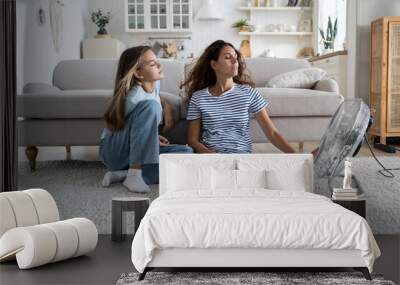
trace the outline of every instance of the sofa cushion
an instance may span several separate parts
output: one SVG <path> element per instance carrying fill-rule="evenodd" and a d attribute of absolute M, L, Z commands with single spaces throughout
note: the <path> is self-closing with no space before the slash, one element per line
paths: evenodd
<path fill-rule="evenodd" d="M 265 87 L 263 88 L 258 88 L 262 95 L 269 103 L 267 109 L 270 116 L 275 117 L 311 116 L 332 116 L 344 98 L 336 93 L 330 92 L 319 91 L 307 89 L 283 88 L 271 88 Z"/>
<path fill-rule="evenodd" d="M 311 67 L 310 63 L 306 60 L 302 59 L 276 58 L 247 58 L 246 61 L 246 65 L 249 72 L 252 78 L 255 83 L 256 87 L 264 87 L 269 80 L 276 75 L 283 73 L 292 71 L 298 69 Z"/>
<path fill-rule="evenodd" d="M 114 87 L 115 76 L 117 69 L 118 60 L 114 59 L 78 59 L 76 60 L 68 60 L 60 61 L 55 68 L 53 74 L 53 85 L 63 90 L 80 90 L 107 89 L 112 90 Z"/>
<path fill-rule="evenodd" d="M 112 90 L 67 90 L 56 93 L 31 93 L 19 95 L 17 97 L 17 116 L 31 118 L 51 119 L 94 118 L 102 118 L 112 96 Z"/>
<path fill-rule="evenodd" d="M 319 81 L 326 75 L 326 71 L 319 68 L 302 68 L 304 69 L 299 69 L 277 75 L 270 79 L 265 87 L 282 88 L 299 88 L 310 89 Z"/>

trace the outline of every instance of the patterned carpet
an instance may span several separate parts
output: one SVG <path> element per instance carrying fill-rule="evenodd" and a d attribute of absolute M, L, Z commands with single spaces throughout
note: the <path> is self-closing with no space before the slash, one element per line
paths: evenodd
<path fill-rule="evenodd" d="M 296 285 L 300 284 L 331 285 L 356 285 L 360 284 L 377 285 L 395 285 L 392 281 L 385 280 L 380 276 L 374 276 L 372 281 L 366 280 L 361 273 L 355 272 L 320 272 L 316 273 L 306 272 L 226 272 L 225 273 L 217 272 L 208 273 L 204 272 L 180 272 L 176 273 L 160 272 L 149 272 L 144 280 L 138 282 L 138 273 L 133 273 L 123 274 L 115 285 L 137 285 L 154 284 L 161 285 L 165 284 L 176 285 L 190 284 L 237 285 L 257 284 L 276 285 Z"/>
<path fill-rule="evenodd" d="M 130 193 L 121 183 L 115 184 L 108 188 L 102 188 L 101 182 L 105 169 L 102 163 L 71 160 L 62 161 L 37 162 L 37 171 L 31 173 L 27 162 L 21 162 L 19 166 L 19 189 L 38 188 L 43 188 L 51 192 L 58 205 L 62 219 L 77 217 L 86 217 L 93 220 L 101 234 L 111 233 L 111 197 L 146 196 L 142 194 Z M 372 158 L 362 157 L 353 159 L 353 171 L 360 182 L 367 199 L 367 219 L 375 234 L 400 234 L 400 171 L 395 172 L 396 178 L 385 178 L 377 173 L 379 166 Z M 400 167 L 400 157 L 381 157 L 382 161 L 386 167 Z M 315 193 L 321 193 L 326 192 L 326 181 L 315 181 Z M 127 233 L 133 232 L 133 214 L 128 212 L 125 217 L 128 225 Z M 158 185 L 151 185 L 152 192 L 147 196 L 154 200 L 158 195 Z"/>

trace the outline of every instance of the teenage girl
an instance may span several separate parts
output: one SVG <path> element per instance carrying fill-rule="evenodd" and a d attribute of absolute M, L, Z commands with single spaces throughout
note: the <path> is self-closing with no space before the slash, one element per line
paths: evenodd
<path fill-rule="evenodd" d="M 168 152 L 191 153 L 192 149 L 188 146 L 178 145 L 170 145 L 168 140 L 159 134 L 158 128 L 163 116 L 165 125 L 170 128 L 172 120 L 172 108 L 159 96 L 160 88 L 160 81 L 163 77 L 162 67 L 149 46 L 138 46 L 126 49 L 120 57 L 115 82 L 114 96 L 104 116 L 106 125 L 101 137 L 100 156 L 108 171 L 105 175 L 102 184 L 106 187 L 112 183 L 123 180 L 123 185 L 131 191 L 140 192 L 146 192 L 150 191 L 148 184 L 157 184 L 159 176 L 158 168 L 159 154 Z"/>

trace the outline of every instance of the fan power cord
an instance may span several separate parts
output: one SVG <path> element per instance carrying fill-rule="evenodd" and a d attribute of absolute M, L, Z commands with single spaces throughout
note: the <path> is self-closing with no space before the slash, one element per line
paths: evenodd
<path fill-rule="evenodd" d="M 400 168 L 387 168 L 379 161 L 374 152 L 369 142 L 366 134 L 364 134 L 364 138 L 366 142 L 373 157 L 382 168 L 382 169 L 377 172 L 388 178 L 394 178 L 395 176 L 392 171 L 399 170 L 400 170 Z"/>

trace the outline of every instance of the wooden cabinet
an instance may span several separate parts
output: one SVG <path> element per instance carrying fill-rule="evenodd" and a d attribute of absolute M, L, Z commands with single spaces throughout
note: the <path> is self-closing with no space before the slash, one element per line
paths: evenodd
<path fill-rule="evenodd" d="M 339 51 L 331 54 L 324 55 L 310 59 L 310 61 L 313 67 L 317 67 L 322 69 L 326 71 L 327 73 L 326 77 L 333 79 L 338 83 L 339 87 L 340 94 L 346 98 L 344 99 L 350 99 L 347 93 L 347 51 Z"/>
<path fill-rule="evenodd" d="M 386 137 L 400 137 L 400 17 L 384 17 L 371 22 L 371 58 L 369 103 L 374 121 L 369 132 L 372 136 L 379 136 L 381 144 L 386 144 Z"/>
<path fill-rule="evenodd" d="M 125 8 L 126 32 L 190 32 L 192 24 L 192 0 L 125 0 Z"/>

